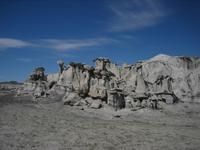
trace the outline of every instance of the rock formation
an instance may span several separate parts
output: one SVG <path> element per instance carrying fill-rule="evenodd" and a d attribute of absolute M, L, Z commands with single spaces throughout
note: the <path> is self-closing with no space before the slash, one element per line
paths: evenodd
<path fill-rule="evenodd" d="M 35 69 L 35 73 L 31 75 L 29 79 L 24 84 L 24 91 L 32 92 L 35 97 L 58 95 L 62 95 L 64 104 L 67 104 L 72 106 L 77 105 L 86 105 L 92 108 L 101 108 L 104 103 L 112 107 L 116 110 L 126 108 L 134 109 L 148 107 L 155 109 L 159 109 L 159 103 L 164 102 L 168 104 L 172 104 L 178 102 L 179 100 L 184 101 L 192 101 L 199 102 L 200 92 L 200 58 L 194 57 L 175 57 L 164 55 L 158 55 L 146 61 L 141 61 L 135 64 L 119 66 L 113 63 L 109 59 L 103 58 L 98 58 L 94 60 L 96 65 L 95 68 L 89 66 L 81 63 L 76 63 L 72 62 L 66 67 L 63 61 L 59 61 L 57 62 L 60 68 L 59 73 L 54 74 L 44 75 L 44 68 L 40 67 Z"/>
<path fill-rule="evenodd" d="M 39 67 L 35 68 L 34 72 L 29 76 L 28 80 L 25 81 L 23 86 L 24 86 L 23 90 L 20 90 L 18 94 L 23 93 L 30 93 L 36 98 L 43 96 L 45 96 L 46 92 L 48 88 L 47 87 L 49 83 L 48 81 L 47 83 L 47 76 L 44 74 L 45 70 L 43 67 Z"/>

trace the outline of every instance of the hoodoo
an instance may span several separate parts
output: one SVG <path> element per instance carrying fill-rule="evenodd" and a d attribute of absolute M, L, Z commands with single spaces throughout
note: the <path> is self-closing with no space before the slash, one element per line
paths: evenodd
<path fill-rule="evenodd" d="M 24 84 L 24 89 L 20 92 L 25 92 L 32 93 L 35 98 L 47 97 L 52 97 L 59 95 L 63 97 L 62 99 L 64 103 L 72 106 L 77 105 L 85 105 L 98 108 L 104 105 L 108 105 L 112 107 L 116 110 L 126 108 L 143 108 L 147 107 L 155 109 L 158 109 L 160 103 L 174 104 L 180 100 L 183 101 L 192 101 L 199 102 L 200 92 L 200 58 L 194 57 L 174 57 L 161 54 L 145 61 L 141 61 L 135 64 L 119 66 L 113 63 L 108 58 L 96 58 L 94 61 L 96 65 L 94 68 L 84 64 L 72 62 L 66 66 L 63 61 L 57 61 L 60 69 L 59 73 L 49 75 L 45 76 L 43 67 L 36 68 L 34 73 L 30 77 Z"/>

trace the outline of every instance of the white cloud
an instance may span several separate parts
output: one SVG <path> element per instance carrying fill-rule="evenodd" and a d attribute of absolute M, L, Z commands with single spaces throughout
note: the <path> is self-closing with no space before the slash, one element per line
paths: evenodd
<path fill-rule="evenodd" d="M 85 39 L 48 39 L 32 40 L 32 42 L 24 41 L 18 39 L 0 38 L 0 48 L 5 48 L 3 49 L 12 48 L 21 48 L 29 46 L 32 47 L 41 48 L 45 48 L 54 49 L 59 51 L 74 50 L 78 50 L 82 48 L 89 47 L 99 46 L 115 42 L 117 42 L 117 40 L 109 38 L 103 38 Z"/>
<path fill-rule="evenodd" d="M 153 26 L 159 23 L 164 16 L 166 16 L 166 13 L 157 0 L 125 0 L 121 1 L 114 1 L 114 2 L 111 6 L 110 4 L 110 8 L 113 14 L 110 25 L 109 30 L 113 32 L 117 32 L 130 31 L 139 29 L 151 26 Z"/>
<path fill-rule="evenodd" d="M 64 51 L 58 53 L 57 51 L 54 51 L 50 53 L 46 56 L 47 59 L 51 59 L 55 60 L 56 58 L 56 60 L 60 59 L 64 59 L 69 58 L 76 57 L 78 56 L 67 53 Z"/>
<path fill-rule="evenodd" d="M 110 43 L 115 42 L 116 42 L 116 40 L 108 38 L 98 38 L 94 39 L 73 39 L 59 40 L 53 39 L 55 40 L 50 39 L 42 40 L 42 45 L 46 45 L 46 47 L 54 49 L 61 51 L 70 50 L 78 50 L 82 48 L 87 47 L 99 46 Z"/>
<path fill-rule="evenodd" d="M 0 38 L 0 48 L 20 48 L 30 46 L 34 46 L 30 43 L 22 40 L 7 38 Z"/>

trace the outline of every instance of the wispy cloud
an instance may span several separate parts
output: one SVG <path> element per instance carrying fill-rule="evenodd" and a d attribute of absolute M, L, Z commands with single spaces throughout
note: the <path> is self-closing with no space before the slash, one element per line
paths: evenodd
<path fill-rule="evenodd" d="M 111 6 L 110 4 L 110 9 L 112 12 L 113 13 L 110 25 L 109 30 L 113 32 L 118 32 L 131 31 L 147 27 L 156 25 L 156 24 L 160 23 L 161 19 L 168 14 L 165 12 L 163 7 L 161 7 L 160 1 L 156 0 L 124 0 L 122 1 L 114 1 Z"/>
<path fill-rule="evenodd" d="M 79 50 L 86 47 L 90 47 L 99 46 L 115 42 L 117 42 L 117 40 L 109 38 L 103 38 L 85 39 L 41 39 L 29 41 L 20 40 L 18 39 L 0 38 L 0 48 L 5 48 L 3 49 L 12 48 L 17 48 L 30 47 L 45 48 L 54 49 L 58 51 L 77 50 Z"/>
<path fill-rule="evenodd" d="M 67 53 L 65 51 L 63 52 L 64 51 L 57 53 L 59 52 L 54 51 L 53 52 L 47 55 L 46 58 L 49 59 L 57 60 L 60 59 L 73 58 L 78 57 L 78 56 Z"/>
<path fill-rule="evenodd" d="M 120 35 L 121 38 L 129 40 L 128 39 L 134 40 L 132 39 L 136 39 L 136 37 L 131 35 Z"/>
<path fill-rule="evenodd" d="M 118 41 L 113 39 L 107 38 L 97 38 L 95 39 L 68 39 L 64 40 L 54 39 L 49 39 L 41 40 L 41 45 L 44 45 L 49 48 L 55 49 L 60 51 L 73 50 L 78 50 L 82 48 L 87 47 L 99 46 L 111 43 Z"/>
<path fill-rule="evenodd" d="M 33 46 L 33 44 L 29 43 L 29 42 L 17 39 L 7 38 L 0 38 L 0 48 L 20 48 L 29 46 Z"/>

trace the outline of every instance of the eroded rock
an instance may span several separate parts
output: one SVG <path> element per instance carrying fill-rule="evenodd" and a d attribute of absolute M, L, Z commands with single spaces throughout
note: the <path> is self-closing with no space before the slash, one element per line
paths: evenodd
<path fill-rule="evenodd" d="M 163 102 L 168 104 L 172 104 L 180 100 L 184 101 L 196 98 L 199 103 L 198 97 L 200 97 L 200 59 L 193 57 L 175 57 L 164 55 L 158 55 L 146 61 L 140 61 L 135 64 L 130 65 L 126 64 L 122 66 L 117 65 L 106 58 L 98 58 L 94 60 L 96 67 L 94 68 L 81 63 L 69 63 L 69 66 L 65 65 L 63 61 L 59 61 L 58 64 L 60 69 L 59 73 L 46 75 L 44 73 L 44 68 L 39 67 L 35 71 L 24 84 L 24 90 L 31 93 L 35 93 L 35 96 L 40 97 L 46 94 L 49 96 L 63 95 L 63 100 L 64 104 L 81 106 L 85 105 L 96 108 L 99 108 L 102 101 L 116 109 L 114 110 L 122 109 L 126 107 L 131 109 L 148 108 L 158 109 L 159 102 Z"/>

